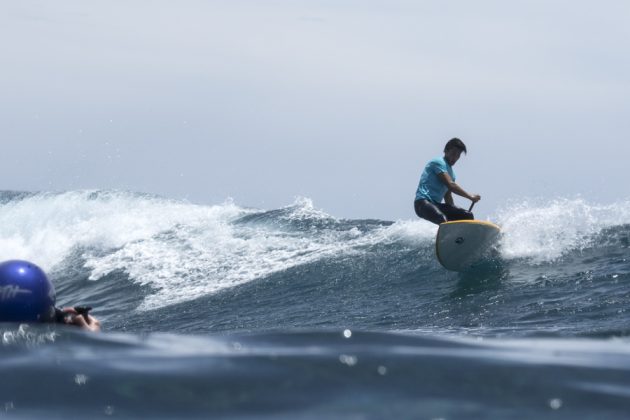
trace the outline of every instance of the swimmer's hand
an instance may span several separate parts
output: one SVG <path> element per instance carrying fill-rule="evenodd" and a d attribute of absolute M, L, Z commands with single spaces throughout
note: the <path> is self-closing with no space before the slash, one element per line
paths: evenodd
<path fill-rule="evenodd" d="M 86 330 L 94 332 L 100 331 L 100 322 L 94 317 L 87 313 L 92 309 L 88 307 L 67 307 L 60 310 L 63 315 L 64 323 L 68 325 L 74 325 Z"/>

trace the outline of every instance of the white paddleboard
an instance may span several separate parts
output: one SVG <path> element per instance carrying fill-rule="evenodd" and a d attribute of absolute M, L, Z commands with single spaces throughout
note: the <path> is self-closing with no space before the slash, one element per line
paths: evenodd
<path fill-rule="evenodd" d="M 489 222 L 474 220 L 462 220 L 458 221 L 446 222 L 439 225 L 436 241 L 436 251 L 438 260 L 446 269 L 454 271 L 465 271 L 482 261 L 490 249 L 496 242 L 500 233 L 500 228 L 496 225 Z"/>

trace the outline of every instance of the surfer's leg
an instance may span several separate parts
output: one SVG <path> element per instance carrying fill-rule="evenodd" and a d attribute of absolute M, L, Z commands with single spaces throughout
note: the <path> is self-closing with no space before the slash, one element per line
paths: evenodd
<path fill-rule="evenodd" d="M 427 200 L 416 200 L 414 203 L 414 208 L 416 213 L 419 217 L 439 225 L 439 224 L 447 221 L 447 216 L 435 205 Z"/>
<path fill-rule="evenodd" d="M 463 220 L 473 220 L 474 218 L 473 213 L 464 209 L 447 204 L 443 203 L 437 205 L 441 212 L 446 215 L 448 221 Z"/>

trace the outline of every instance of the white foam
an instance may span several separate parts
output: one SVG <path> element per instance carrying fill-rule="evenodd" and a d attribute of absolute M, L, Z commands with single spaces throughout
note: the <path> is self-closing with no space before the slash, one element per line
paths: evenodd
<path fill-rule="evenodd" d="M 398 241 L 412 245 L 418 245 L 427 241 L 435 238 L 437 231 L 437 226 L 429 222 L 421 220 L 408 221 L 398 221 L 389 227 L 383 232 L 384 236 L 383 240 Z"/>
<path fill-rule="evenodd" d="M 201 206 L 154 197 L 121 192 L 74 191 L 60 194 L 45 193 L 0 205 L 0 259 L 22 258 L 35 262 L 47 271 L 63 268 L 62 263 L 74 252 L 81 251 L 92 281 L 103 281 L 110 272 L 121 271 L 127 273 L 132 281 L 153 287 L 154 292 L 146 297 L 140 309 L 156 308 L 189 300 L 270 275 L 289 268 L 346 253 L 366 252 L 371 245 L 380 243 L 405 242 L 414 246 L 424 239 L 433 237 L 435 227 L 425 222 L 400 222 L 364 232 L 357 228 L 338 228 L 344 223 L 315 208 L 309 199 L 300 198 L 273 217 L 294 221 L 330 221 L 330 227 L 321 227 L 306 231 L 281 228 L 273 224 L 231 223 L 237 218 L 260 211 L 241 208 L 230 202 L 215 206 Z"/>
<path fill-rule="evenodd" d="M 89 256 L 86 265 L 92 269 L 91 279 L 97 279 L 114 270 L 125 270 L 134 281 L 157 288 L 156 293 L 147 297 L 141 309 L 147 309 L 181 302 L 241 284 L 315 259 L 334 252 L 335 245 L 320 242 L 302 236 L 232 225 L 219 218 L 212 220 L 200 221 L 175 227 L 169 235 L 160 235 L 128 243 L 119 250 L 103 257 Z"/>
<path fill-rule="evenodd" d="M 33 261 L 46 270 L 50 270 L 64 259 L 75 247 L 106 249 L 117 248 L 136 241 L 148 238 L 173 226 L 191 221 L 212 219 L 220 213 L 224 217 L 236 217 L 245 211 L 229 204 L 221 206 L 209 207 L 198 206 L 147 196 L 140 197 L 132 194 L 120 192 L 75 191 L 58 194 L 40 194 L 18 201 L 13 201 L 0 206 L 0 260 L 19 258 Z"/>
<path fill-rule="evenodd" d="M 589 203 L 582 199 L 559 199 L 543 204 L 534 204 L 528 201 L 512 204 L 501 210 L 496 218 L 498 223 L 502 227 L 503 235 L 501 243 L 501 251 L 504 258 L 526 258 L 535 264 L 554 261 L 569 251 L 582 249 L 589 245 L 594 235 L 606 228 L 630 223 L 630 202 L 626 201 L 607 205 L 598 205 Z"/>
<path fill-rule="evenodd" d="M 86 265 L 92 269 L 91 279 L 99 279 L 114 270 L 123 270 L 136 282 L 154 287 L 156 291 L 147 297 L 139 309 L 144 310 L 183 302 L 256 280 L 291 268 L 326 258 L 361 252 L 371 245 L 388 241 L 395 241 L 400 235 L 408 232 L 408 226 L 404 224 L 379 228 L 364 234 L 357 229 L 341 230 L 328 229 L 311 232 L 275 230 L 267 226 L 232 224 L 226 219 L 216 218 L 212 220 L 188 221 L 184 224 L 177 226 L 167 235 L 159 235 L 128 243 L 118 250 L 103 257 L 96 255 L 89 256 Z M 291 206 L 293 214 L 302 219 L 313 213 L 318 218 L 332 218 L 324 213 L 312 210 L 311 201 L 299 200 Z"/>
<path fill-rule="evenodd" d="M 319 209 L 315 209 L 313 202 L 310 198 L 299 196 L 295 198 L 294 203 L 284 208 L 292 210 L 287 217 L 293 220 L 329 220 L 336 221 L 337 219 Z"/>

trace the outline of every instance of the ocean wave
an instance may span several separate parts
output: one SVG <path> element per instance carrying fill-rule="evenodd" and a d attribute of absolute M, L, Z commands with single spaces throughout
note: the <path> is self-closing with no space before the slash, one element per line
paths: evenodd
<path fill-rule="evenodd" d="M 385 241 L 413 241 L 416 234 L 426 231 L 419 224 L 339 220 L 315 208 L 311 200 L 300 198 L 287 207 L 270 211 L 242 208 L 231 202 L 213 206 L 202 206 L 147 195 L 116 191 L 72 191 L 63 193 L 41 193 L 35 194 L 3 193 L 4 203 L 0 207 L 0 259 L 25 258 L 40 265 L 47 271 L 63 271 L 60 265 L 81 262 L 89 272 L 89 279 L 97 281 L 116 271 L 126 273 L 133 282 L 152 287 L 154 294 L 147 296 L 142 308 L 147 309 L 173 304 L 251 281 L 293 267 L 354 252 Z M 79 254 L 80 261 L 66 258 Z"/>
<path fill-rule="evenodd" d="M 602 232 L 607 232 L 611 229 L 621 229 L 630 224 L 630 202 L 626 201 L 604 205 L 589 203 L 582 199 L 558 199 L 544 204 L 532 203 L 528 201 L 513 203 L 499 211 L 495 221 L 502 227 L 501 254 L 505 259 L 525 259 L 534 264 L 553 262 L 572 252 L 583 250 L 606 238 L 601 238 Z"/>
<path fill-rule="evenodd" d="M 122 273 L 134 284 L 147 287 L 147 291 L 138 309 L 144 311 L 182 303 L 284 272 L 316 264 L 324 267 L 341 259 L 348 260 L 349 278 L 358 281 L 365 276 L 362 269 L 365 259 L 384 261 L 380 272 L 370 273 L 370 278 L 391 278 L 396 274 L 407 279 L 411 270 L 421 278 L 428 273 L 442 272 L 432 254 L 436 226 L 421 220 L 382 221 L 338 219 L 315 207 L 309 198 L 300 198 L 284 208 L 268 210 L 245 208 L 229 201 L 219 205 L 206 206 L 130 192 L 89 190 L 58 193 L 0 193 L 0 259 L 25 258 L 60 276 L 79 267 L 91 282 L 109 282 L 113 273 Z M 581 200 L 557 200 L 544 205 L 535 205 L 525 201 L 503 208 L 494 219 L 504 229 L 499 250 L 504 261 L 535 266 L 551 262 L 578 252 L 594 252 L 598 245 L 627 248 L 630 207 L 627 202 L 608 205 L 594 205 Z M 527 278 L 531 281 L 545 276 L 532 273 Z M 622 272 L 623 266 L 610 268 Z"/>

